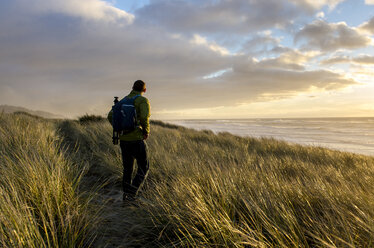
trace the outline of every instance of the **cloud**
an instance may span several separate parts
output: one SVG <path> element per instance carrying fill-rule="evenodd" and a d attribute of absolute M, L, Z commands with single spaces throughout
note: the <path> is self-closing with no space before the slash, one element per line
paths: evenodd
<path fill-rule="evenodd" d="M 232 72 L 230 72 L 223 76 L 222 80 L 231 82 L 231 88 L 235 90 L 235 95 L 232 101 L 238 103 L 243 103 L 254 102 L 259 100 L 263 100 L 263 96 L 267 95 L 266 101 L 274 99 L 270 96 L 277 98 L 281 95 L 285 95 L 286 98 L 301 92 L 308 92 L 311 88 L 322 90 L 332 90 L 341 89 L 357 83 L 353 80 L 342 76 L 334 72 L 323 70 L 310 71 L 298 70 L 301 68 L 289 68 L 263 67 L 264 63 L 252 63 L 245 67 L 242 64 L 234 67 Z"/>
<path fill-rule="evenodd" d="M 321 12 L 319 12 L 314 16 L 319 19 L 324 19 L 325 18 L 325 14 L 322 10 Z"/>
<path fill-rule="evenodd" d="M 257 67 L 259 68 L 274 69 L 283 70 L 300 71 L 304 71 L 306 70 L 305 66 L 307 62 L 311 59 L 316 56 L 316 54 L 311 52 L 312 53 L 302 53 L 296 50 L 289 49 L 281 53 L 278 57 L 272 58 L 267 58 L 263 59 L 260 61 L 256 61 L 257 63 Z"/>
<path fill-rule="evenodd" d="M 365 4 L 370 5 L 374 5 L 374 0 L 365 0 Z"/>
<path fill-rule="evenodd" d="M 325 5 L 332 9 L 343 0 L 250 0 L 181 0 L 177 1 L 165 0 L 150 0 L 149 4 L 137 10 L 136 14 L 138 21 L 152 25 L 158 25 L 177 32 L 206 33 L 228 33 L 241 34 L 253 31 L 263 30 L 269 28 L 284 28 L 292 25 L 297 18 L 315 14 L 319 10 Z"/>
<path fill-rule="evenodd" d="M 218 70 L 226 66 L 227 62 L 220 59 L 221 55 L 203 46 L 194 45 L 185 40 L 173 38 L 167 33 L 145 27 L 132 25 L 124 27 L 120 25 L 109 24 L 105 21 L 87 24 L 82 20 L 78 20 L 74 17 L 67 16 L 44 19 L 38 16 L 23 22 L 18 21 L 11 11 L 0 17 L 0 72 L 1 76 L 0 85 L 0 101 L 27 106 L 34 105 L 35 107 L 64 113 L 77 114 L 78 111 L 103 108 L 105 101 L 110 105 L 112 96 L 116 94 L 126 94 L 133 81 L 140 78 L 152 83 L 153 87 L 159 89 L 160 99 L 167 89 L 178 88 L 178 81 L 188 80 L 192 81 L 196 78 Z M 22 33 L 16 26 L 21 26 Z M 77 102 L 81 107 L 77 108 Z"/>
<path fill-rule="evenodd" d="M 292 2 L 303 7 L 308 9 L 312 11 L 315 11 L 323 7 L 324 6 L 328 6 L 330 10 L 335 8 L 337 5 L 346 0 L 291 0 L 291 2 Z"/>
<path fill-rule="evenodd" d="M 321 61 L 323 62 L 320 63 L 326 65 L 331 64 L 348 63 L 363 64 L 374 64 L 374 56 L 364 55 L 360 55 L 362 56 L 353 57 L 353 58 L 346 56 L 341 56 L 335 57 Z"/>
<path fill-rule="evenodd" d="M 282 57 L 278 57 L 278 58 L 265 59 L 260 62 L 259 61 L 259 66 L 263 67 L 261 68 L 272 69 L 278 69 L 280 68 L 284 70 L 288 70 L 301 71 L 305 70 L 305 67 L 302 65 L 295 63 L 293 63 L 285 62 L 283 58 Z"/>
<path fill-rule="evenodd" d="M 113 11 L 110 5 L 102 5 L 100 1 L 88 0 L 94 10 L 86 13 L 77 6 L 77 10 L 72 10 L 72 1 L 37 1 L 41 6 L 28 8 L 24 0 L 0 2 L 0 99 L 5 103 L 33 108 L 43 109 L 61 114 L 72 116 L 86 112 L 102 114 L 111 107 L 113 95 L 124 96 L 131 88 L 132 82 L 140 78 L 148 83 L 148 96 L 152 104 L 152 111 L 175 110 L 190 108 L 208 108 L 220 106 L 235 106 L 244 102 L 264 101 L 264 95 L 273 96 L 281 94 L 289 97 L 299 92 L 308 92 L 312 87 L 322 90 L 341 89 L 358 82 L 335 72 L 324 70 L 307 70 L 306 63 L 313 57 L 313 53 L 304 53 L 279 45 L 277 40 L 268 33 L 263 33 L 257 36 L 268 42 L 269 49 L 275 57 L 256 59 L 246 52 L 239 55 L 233 54 L 201 33 L 174 33 L 175 29 L 169 30 L 145 23 L 137 15 L 132 23 L 124 21 L 127 25 L 121 25 L 122 19 L 110 14 L 107 18 L 104 10 Z M 255 25 L 247 27 L 245 18 L 239 20 L 233 13 L 244 13 L 247 9 L 253 12 L 247 1 L 236 1 L 228 10 L 228 23 L 224 24 L 225 17 L 217 17 L 216 13 L 226 13 L 223 6 L 228 5 L 229 1 L 220 1 L 220 6 L 214 3 L 202 5 L 206 13 L 198 9 L 199 18 L 207 18 L 206 22 L 202 21 L 202 27 L 192 25 L 190 30 L 198 29 L 205 30 L 213 23 L 223 23 L 223 30 L 233 27 L 237 31 L 256 29 Z M 249 1 L 259 7 L 263 16 L 256 12 L 252 18 L 268 19 L 264 26 L 275 25 L 288 22 L 279 21 L 287 14 L 277 1 Z M 175 1 L 151 1 L 151 6 L 159 4 L 171 4 Z M 271 16 L 273 8 L 280 6 L 280 11 L 275 19 Z M 19 18 L 18 11 L 25 12 L 26 19 Z M 265 7 L 270 11 L 269 16 L 264 15 Z M 221 71 L 214 77 L 205 77 Z M 181 6 L 192 4 L 183 1 Z M 263 2 L 274 3 L 271 7 Z M 219 32 L 219 27 L 211 26 Z M 242 11 L 240 3 L 245 7 Z M 96 12 L 105 14 L 92 14 Z"/>
<path fill-rule="evenodd" d="M 322 61 L 321 62 L 322 65 L 338 64 L 343 63 L 350 63 L 351 61 L 350 57 L 346 56 L 339 56 L 341 57 L 337 56 L 339 57 L 335 57 L 327 59 L 326 59 Z"/>
<path fill-rule="evenodd" d="M 114 7 L 107 2 L 102 0 L 83 0 L 79 1 L 71 0 L 55 0 L 51 1 L 39 0 L 33 0 L 32 4 L 27 0 L 13 0 L 14 6 L 17 6 L 18 10 L 24 13 L 36 15 L 44 14 L 48 15 L 55 14 L 60 14 L 67 15 L 73 17 L 82 18 L 86 20 L 95 20 L 111 22 L 120 22 L 123 24 L 128 24 L 132 23 L 134 19 L 134 15 L 130 14 L 123 10 Z"/>
<path fill-rule="evenodd" d="M 214 42 L 210 42 L 205 38 L 197 34 L 194 34 L 193 38 L 190 41 L 190 43 L 201 46 L 204 46 L 213 51 L 218 53 L 222 55 L 229 55 L 229 51 L 225 48 L 221 46 L 220 46 Z"/>
<path fill-rule="evenodd" d="M 366 22 L 359 26 L 360 29 L 364 31 L 366 31 L 372 34 L 374 34 L 374 17 L 372 18 L 367 22 Z"/>
<path fill-rule="evenodd" d="M 190 1 L 184 0 L 177 1 L 163 0 L 151 0 L 149 4 L 137 10 L 136 14 L 138 21 L 151 25 L 158 25 L 177 32 L 206 33 L 242 33 L 276 27 L 284 27 L 290 24 L 300 13 L 296 5 L 292 4 L 285 0 L 269 0 L 265 1 L 255 0 L 251 1 L 241 0 L 232 1 L 228 0 L 206 0 L 202 1 L 194 0 Z"/>
<path fill-rule="evenodd" d="M 272 50 L 276 47 L 278 47 L 281 41 L 281 39 L 272 36 L 271 32 L 262 32 L 262 33 L 254 35 L 254 36 L 243 44 L 241 48 L 241 53 L 257 54 L 261 54 L 265 52 L 273 52 L 270 50 Z"/>
<path fill-rule="evenodd" d="M 328 23 L 323 20 L 317 20 L 312 23 L 307 25 L 303 28 L 295 35 L 294 42 L 297 43 L 304 41 L 303 48 L 309 50 L 315 49 L 319 49 L 322 51 L 333 51 L 341 49 L 354 49 L 368 46 L 371 42 L 371 39 L 365 35 L 361 33 L 355 28 L 349 27 L 346 23 L 342 22 L 336 23 Z"/>
<path fill-rule="evenodd" d="M 365 55 L 361 55 L 363 56 L 360 56 L 353 58 L 353 62 L 361 64 L 374 64 L 374 56 Z"/>

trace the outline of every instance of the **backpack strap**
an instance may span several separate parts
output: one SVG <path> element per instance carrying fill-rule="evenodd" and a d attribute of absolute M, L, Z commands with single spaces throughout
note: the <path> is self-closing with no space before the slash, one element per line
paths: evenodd
<path fill-rule="evenodd" d="M 142 95 L 139 94 L 137 95 L 132 98 L 134 100 Z"/>
<path fill-rule="evenodd" d="M 132 103 L 133 104 L 134 104 L 136 99 L 140 96 L 142 95 L 139 95 L 141 94 L 137 95 L 131 98 L 130 99 Z"/>
<path fill-rule="evenodd" d="M 131 99 L 129 100 L 136 101 L 134 100 L 140 96 L 142 95 L 139 94 L 137 95 L 133 96 L 135 97 L 130 98 L 127 96 L 126 95 L 123 99 L 122 98 L 120 102 L 122 102 L 126 99 Z"/>
<path fill-rule="evenodd" d="M 137 95 L 132 98 L 134 106 L 135 107 L 135 100 L 142 95 L 139 94 Z M 137 123 L 136 127 L 139 127 L 140 125 L 139 126 L 138 121 L 135 122 Z M 135 112 L 136 119 L 137 121 L 137 117 L 136 110 L 135 108 Z"/>

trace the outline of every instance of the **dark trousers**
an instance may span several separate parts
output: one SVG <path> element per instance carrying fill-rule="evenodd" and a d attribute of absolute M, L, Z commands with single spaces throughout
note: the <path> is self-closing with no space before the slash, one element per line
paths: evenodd
<path fill-rule="evenodd" d="M 123 174 L 123 182 L 122 180 L 123 191 L 125 195 L 135 196 L 146 177 L 149 169 L 149 162 L 147 156 L 147 148 L 146 143 L 142 140 L 137 141 L 120 141 L 120 145 L 122 153 L 123 165 L 124 169 Z M 132 181 L 132 177 L 134 166 L 134 160 L 136 159 L 138 167 L 136 175 Z"/>

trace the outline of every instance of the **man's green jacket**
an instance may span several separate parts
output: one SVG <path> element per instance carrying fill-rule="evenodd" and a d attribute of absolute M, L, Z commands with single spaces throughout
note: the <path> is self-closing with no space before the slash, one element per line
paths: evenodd
<path fill-rule="evenodd" d="M 129 97 L 133 97 L 137 95 L 141 95 L 142 96 L 137 97 L 134 102 L 135 109 L 136 109 L 138 124 L 135 130 L 129 133 L 120 136 L 120 140 L 126 141 L 130 141 L 143 140 L 144 135 L 149 135 L 150 129 L 149 119 L 150 115 L 150 104 L 147 98 L 144 97 L 141 94 L 141 92 L 132 90 L 128 96 Z M 112 124 L 112 109 L 108 114 L 108 119 Z"/>

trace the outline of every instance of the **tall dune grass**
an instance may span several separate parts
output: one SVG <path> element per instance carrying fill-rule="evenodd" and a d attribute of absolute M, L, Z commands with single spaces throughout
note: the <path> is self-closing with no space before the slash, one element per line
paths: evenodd
<path fill-rule="evenodd" d="M 370 247 L 374 245 L 374 159 L 354 154 L 338 152 L 322 148 L 293 145 L 271 139 L 261 139 L 241 138 L 226 133 L 215 135 L 211 132 L 183 131 L 153 127 L 153 136 L 149 141 L 153 170 L 150 179 L 152 183 L 144 193 L 146 198 L 152 199 L 153 203 L 146 205 L 153 217 L 155 222 L 163 232 L 160 238 L 174 242 L 179 246 L 212 247 L 224 246 L 231 247 L 317 247 Z"/>
<path fill-rule="evenodd" d="M 339 152 L 317 147 L 306 147 L 269 139 L 242 138 L 226 133 L 216 135 L 209 131 L 196 131 L 184 128 L 173 127 L 157 122 L 152 127 L 151 135 L 148 141 L 151 164 L 151 170 L 140 196 L 145 200 L 139 200 L 138 215 L 134 215 L 132 230 L 137 236 L 138 245 L 146 247 L 164 246 L 181 247 L 374 247 L 374 158 L 355 154 Z M 121 177 L 122 168 L 119 150 L 111 144 L 111 130 L 108 123 L 93 123 L 83 126 L 67 121 L 65 133 L 70 139 L 86 143 L 101 170 L 109 170 L 118 181 Z M 128 239 L 129 244 L 134 242 Z"/>
<path fill-rule="evenodd" d="M 112 182 L 116 182 L 122 179 L 122 170 L 123 172 L 121 156 L 119 146 L 112 145 L 112 128 L 108 122 L 104 122 L 100 119 L 95 120 L 95 118 L 88 117 L 89 121 L 68 121 L 70 120 L 63 121 L 58 124 L 58 132 L 63 139 L 63 143 L 67 146 L 71 148 L 78 146 L 78 153 L 75 154 L 76 160 L 86 161 L 90 163 L 89 170 L 89 174 L 102 178 L 97 185 L 98 186 Z"/>
<path fill-rule="evenodd" d="M 0 247 L 88 247 L 93 237 L 90 231 L 92 219 L 90 219 L 88 205 L 89 198 L 83 198 L 78 192 L 77 188 L 85 165 L 74 163 L 61 145 L 61 141 L 55 132 L 56 128 L 55 122 L 27 115 L 0 114 Z"/>
<path fill-rule="evenodd" d="M 118 221 L 125 221 L 129 228 L 123 239 L 123 247 L 353 247 L 374 247 L 374 158 L 360 155 L 335 151 L 323 148 L 294 145 L 271 139 L 242 138 L 226 133 L 216 135 L 210 131 L 198 131 L 154 121 L 148 142 L 151 169 L 138 201 L 139 208 L 125 208 L 126 215 L 118 214 Z M 119 188 L 122 175 L 122 166 L 119 147 L 111 145 L 111 127 L 107 122 L 49 121 L 20 115 L 14 116 L 2 115 L 0 119 L 1 162 L 0 175 L 0 243 L 6 247 L 76 247 L 88 245 L 90 226 L 87 213 L 88 203 L 77 194 L 78 184 L 115 182 L 111 186 Z M 89 162 L 88 174 L 100 182 L 90 182 L 89 176 L 80 181 L 83 166 L 79 161 Z M 98 226 L 97 235 L 102 234 Z M 63 149 L 67 145 L 73 149 Z"/>

